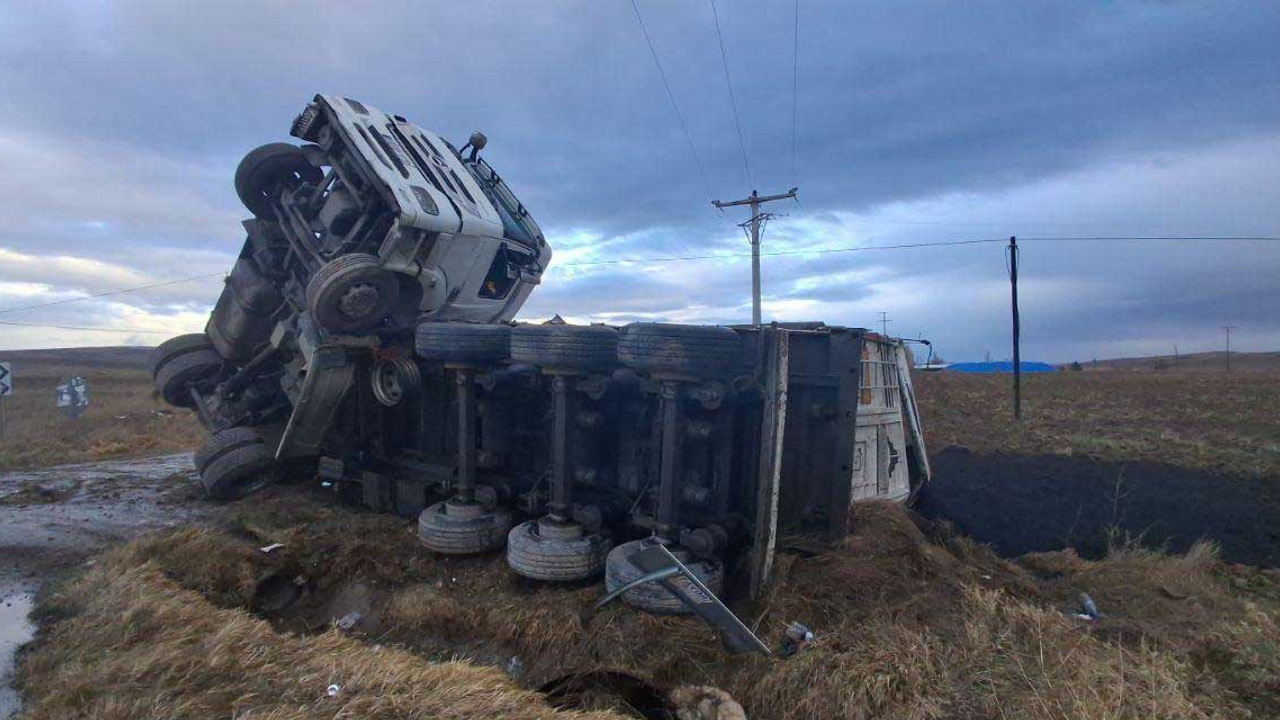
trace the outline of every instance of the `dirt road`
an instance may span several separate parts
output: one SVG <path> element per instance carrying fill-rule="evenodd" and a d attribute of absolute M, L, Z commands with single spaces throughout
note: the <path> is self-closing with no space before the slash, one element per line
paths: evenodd
<path fill-rule="evenodd" d="M 62 466 L 35 471 L 0 474 L 0 577 L 0 720 L 17 713 L 18 697 L 11 686 L 15 650 L 31 638 L 34 628 L 27 619 L 35 596 L 45 582 L 84 562 L 86 557 L 110 543 L 124 541 L 151 530 L 199 520 L 209 515 L 213 506 L 193 501 L 200 496 L 189 453 L 159 457 Z"/>

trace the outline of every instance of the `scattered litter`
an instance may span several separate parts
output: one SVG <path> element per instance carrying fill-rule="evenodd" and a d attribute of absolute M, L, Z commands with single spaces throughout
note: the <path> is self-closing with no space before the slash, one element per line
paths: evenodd
<path fill-rule="evenodd" d="M 524 673 L 524 667 L 523 663 L 518 656 L 513 655 L 507 663 L 506 670 L 507 674 L 514 679 L 520 678 Z"/>
<path fill-rule="evenodd" d="M 330 684 L 327 689 L 327 693 L 328 697 L 334 697 L 338 696 L 341 690 L 340 686 L 337 684 Z"/>
<path fill-rule="evenodd" d="M 344 630 L 349 630 L 355 626 L 361 619 L 363 617 L 361 613 L 357 611 L 352 611 L 336 621 L 339 629 Z"/>
<path fill-rule="evenodd" d="M 1083 613 L 1088 619 L 1095 620 L 1099 618 L 1100 614 L 1096 605 L 1092 598 L 1086 593 L 1081 593 L 1080 598 L 1081 609 Z"/>
<path fill-rule="evenodd" d="M 683 686 L 672 691 L 669 696 L 669 700 L 676 710 L 675 715 L 678 720 L 746 720 L 746 715 L 742 706 L 723 690 L 709 686 Z"/>
<path fill-rule="evenodd" d="M 792 622 L 784 629 L 780 649 L 780 653 L 784 658 L 793 655 L 802 647 L 814 639 L 814 633 L 806 626 L 798 622 Z"/>
<path fill-rule="evenodd" d="M 278 549 L 286 545 L 283 543 L 273 543 L 266 546 L 259 548 L 260 552 L 265 554 L 269 554 Z"/>

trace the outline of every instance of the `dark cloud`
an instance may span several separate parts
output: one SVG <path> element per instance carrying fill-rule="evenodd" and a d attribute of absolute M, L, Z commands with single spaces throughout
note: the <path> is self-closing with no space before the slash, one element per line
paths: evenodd
<path fill-rule="evenodd" d="M 572 261 L 746 252 L 736 213 L 716 214 L 627 2 L 513 3 L 266 5 L 252 2 L 29 4 L 0 7 L 0 165 L 0 248 L 26 255 L 53 254 L 103 262 L 155 281 L 228 267 L 239 242 L 240 209 L 229 180 L 240 155 L 257 144 L 282 139 L 295 112 L 317 91 L 340 91 L 459 139 L 478 126 L 492 138 L 488 154 L 549 232 L 561 263 L 531 301 L 528 312 L 620 321 L 636 317 L 739 322 L 748 314 L 746 261 L 569 267 Z M 720 14 L 753 175 L 763 192 L 801 185 L 802 205 L 782 206 L 765 239 L 770 249 L 874 245 L 1017 235 L 1280 234 L 1280 84 L 1280 5 L 1247 2 L 1017 3 L 801 3 L 798 167 L 791 156 L 792 3 L 755 1 L 723 4 Z M 1215 327 L 1229 321 L 1240 324 L 1243 345 L 1280 346 L 1274 281 L 1280 258 L 1274 246 L 1028 244 L 1025 250 L 1029 353 L 1053 359 L 1086 356 L 1092 347 L 1139 351 L 1181 338 L 1184 347 L 1216 343 Z M 887 309 L 898 333 L 933 333 L 958 358 L 1006 345 L 1004 263 L 997 244 L 950 249 L 769 258 L 765 267 L 766 307 L 774 317 L 868 324 Z M 705 3 L 640 0 L 640 6 L 716 196 L 731 200 L 748 192 L 711 16 Z M 0 306 L 114 288 L 127 275 L 43 274 L 0 267 Z M 208 303 L 215 287 L 176 288 L 95 309 L 118 322 L 134 309 L 159 322 Z M 80 335 L 52 334 L 43 343 L 83 342 Z M 24 333 L 0 341 L 10 348 L 33 340 Z"/>

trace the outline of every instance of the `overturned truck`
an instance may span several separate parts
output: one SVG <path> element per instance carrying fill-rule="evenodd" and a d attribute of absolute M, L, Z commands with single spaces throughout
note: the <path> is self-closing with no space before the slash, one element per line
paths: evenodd
<path fill-rule="evenodd" d="M 623 327 L 511 322 L 551 262 L 551 249 L 527 211 L 480 153 L 487 140 L 478 132 L 460 150 L 436 134 L 351 99 L 321 94 L 294 121 L 291 133 L 307 144 L 268 144 L 249 153 L 236 171 L 235 189 L 254 217 L 244 223 L 248 236 L 203 334 L 182 335 L 157 347 L 151 367 L 158 391 L 170 404 L 193 409 L 212 435 L 194 460 L 208 495 L 232 499 L 289 473 L 314 478 L 347 501 L 417 519 L 422 545 L 442 555 L 504 551 L 513 572 L 540 581 L 577 581 L 600 576 L 635 607 L 660 614 L 688 611 L 669 582 L 632 584 L 648 575 L 645 550 L 664 547 L 703 590 L 753 596 L 763 587 L 779 535 L 796 532 L 835 536 L 845 533 L 849 503 L 868 499 L 909 500 L 930 473 L 902 342 L 864 330 L 808 322 L 734 327 L 635 323 Z"/>

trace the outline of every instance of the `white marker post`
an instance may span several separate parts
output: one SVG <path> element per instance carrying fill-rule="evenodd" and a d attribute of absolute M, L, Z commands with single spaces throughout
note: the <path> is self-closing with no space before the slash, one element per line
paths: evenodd
<path fill-rule="evenodd" d="M 86 381 L 80 377 L 73 377 L 56 387 L 57 406 L 62 413 L 73 420 L 77 420 L 89 404 L 89 400 Z"/>

